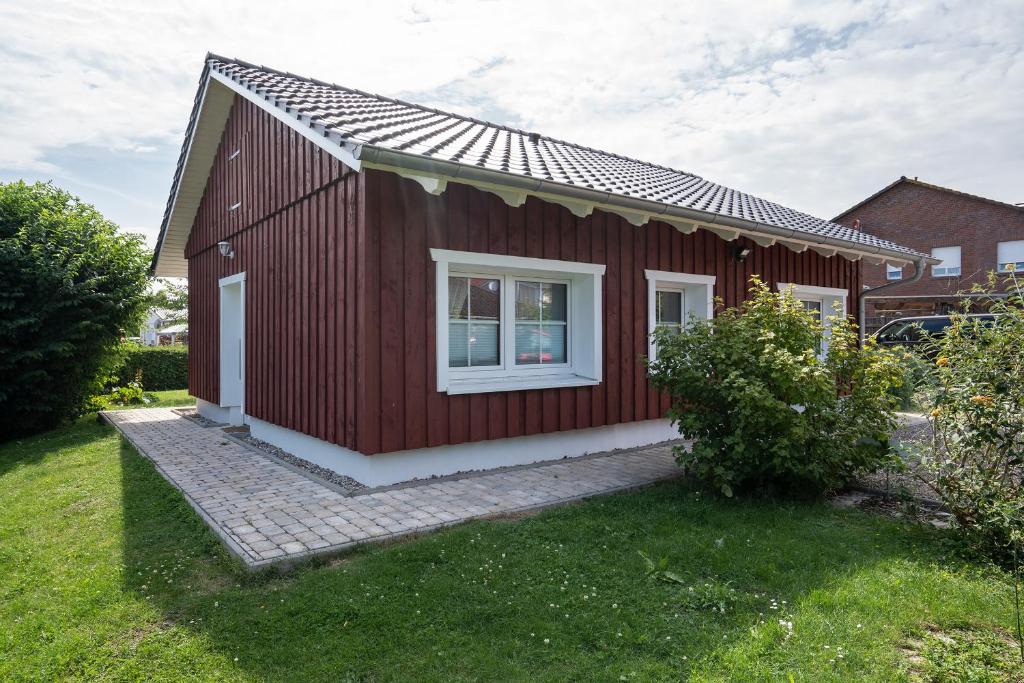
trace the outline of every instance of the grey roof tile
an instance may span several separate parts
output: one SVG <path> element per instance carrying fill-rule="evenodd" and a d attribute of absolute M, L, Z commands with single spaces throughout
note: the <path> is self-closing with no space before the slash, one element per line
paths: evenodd
<path fill-rule="evenodd" d="M 489 169 L 514 175 L 540 178 L 615 194 L 752 221 L 813 235 L 838 239 L 856 245 L 881 248 L 916 256 L 917 252 L 866 233 L 824 220 L 706 180 L 694 174 L 426 107 L 211 55 L 208 60 L 208 67 L 273 100 L 276 105 L 310 117 L 316 123 L 347 140 L 361 144 Z"/>

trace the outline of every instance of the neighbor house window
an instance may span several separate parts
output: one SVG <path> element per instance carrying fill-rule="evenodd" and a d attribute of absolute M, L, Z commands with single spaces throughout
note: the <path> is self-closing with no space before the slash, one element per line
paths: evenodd
<path fill-rule="evenodd" d="M 903 266 L 894 266 L 890 264 L 886 264 L 886 274 L 887 280 L 893 281 L 896 280 L 901 280 L 903 277 Z"/>
<path fill-rule="evenodd" d="M 997 253 L 998 271 L 1003 273 L 1010 272 L 1017 273 L 1024 272 L 1024 240 L 1018 240 L 1014 241 L 999 242 L 997 246 Z"/>
<path fill-rule="evenodd" d="M 651 335 L 649 353 L 650 358 L 657 358 L 657 350 L 653 334 L 657 329 L 665 329 L 675 333 L 681 332 L 688 320 L 695 318 L 708 318 L 712 317 L 715 276 L 710 276 L 664 271 L 646 270 L 645 275 L 648 282 L 648 330 Z"/>
<path fill-rule="evenodd" d="M 604 265 L 434 249 L 430 251 L 437 265 L 437 391 L 453 393 L 472 393 L 599 384 L 601 377 L 601 281 Z"/>
<path fill-rule="evenodd" d="M 957 246 L 947 247 L 933 248 L 931 252 L 932 257 L 940 260 L 942 262 L 932 266 L 932 273 L 933 277 L 953 277 L 961 275 L 961 247 Z"/>
<path fill-rule="evenodd" d="M 829 340 L 831 336 L 831 321 L 828 316 L 846 316 L 848 291 L 844 289 L 813 286 L 788 283 L 778 283 L 778 291 L 791 291 L 793 295 L 814 318 L 823 325 L 823 342 L 820 347 L 816 349 L 818 356 L 823 358 L 827 352 Z"/>

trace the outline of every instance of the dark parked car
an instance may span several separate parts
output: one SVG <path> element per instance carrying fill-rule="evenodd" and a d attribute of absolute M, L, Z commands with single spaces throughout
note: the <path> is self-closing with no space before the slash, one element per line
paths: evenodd
<path fill-rule="evenodd" d="M 901 346 L 909 348 L 913 348 L 927 341 L 929 337 L 942 336 L 951 324 L 951 316 L 933 316 L 909 317 L 891 321 L 880 328 L 876 334 L 876 338 L 880 346 Z M 997 316 L 989 314 L 973 314 L 966 317 L 973 319 L 979 319 L 990 324 Z"/>

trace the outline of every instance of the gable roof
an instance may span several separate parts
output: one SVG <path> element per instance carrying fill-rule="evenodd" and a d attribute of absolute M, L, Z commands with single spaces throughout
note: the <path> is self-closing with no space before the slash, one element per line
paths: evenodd
<path fill-rule="evenodd" d="M 651 219 L 667 221 L 685 233 L 703 227 L 731 240 L 742 234 L 764 246 L 780 242 L 797 252 L 810 248 L 824 254 L 900 263 L 929 257 L 886 240 L 773 203 L 686 172 L 504 126 L 210 54 L 204 68 L 163 221 L 151 270 L 158 275 L 185 275 L 183 250 L 234 94 L 246 97 L 358 171 L 362 167 L 384 169 L 417 180 L 428 192 L 441 193 L 449 181 L 471 184 L 498 195 L 516 207 L 530 194 L 564 205 L 580 217 L 596 208 L 619 214 L 639 227 Z"/>
<path fill-rule="evenodd" d="M 837 221 L 901 184 L 909 184 L 949 194 L 1017 210 L 1024 211 L 1024 205 L 1016 205 L 992 199 L 921 181 L 916 178 L 912 179 L 902 175 L 899 179 L 852 206 L 836 216 L 832 221 Z"/>

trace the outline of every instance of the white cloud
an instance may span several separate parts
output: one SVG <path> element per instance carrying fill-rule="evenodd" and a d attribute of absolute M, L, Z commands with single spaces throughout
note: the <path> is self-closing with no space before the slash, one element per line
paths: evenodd
<path fill-rule="evenodd" d="M 149 155 L 156 145 L 180 142 L 205 51 L 213 51 L 363 89 L 397 95 L 684 169 L 827 218 L 903 174 L 1008 201 L 1024 201 L 1021 188 L 1024 135 L 1019 98 L 1024 89 L 1024 15 L 1013 2 L 762 2 L 595 4 L 591 2 L 492 2 L 469 4 L 434 0 L 403 5 L 332 3 L 190 3 L 172 8 L 125 2 L 0 5 L 0 53 L 4 59 L 0 92 L 9 93 L 0 112 L 0 168 L 52 173 L 48 154 L 75 143 Z"/>

